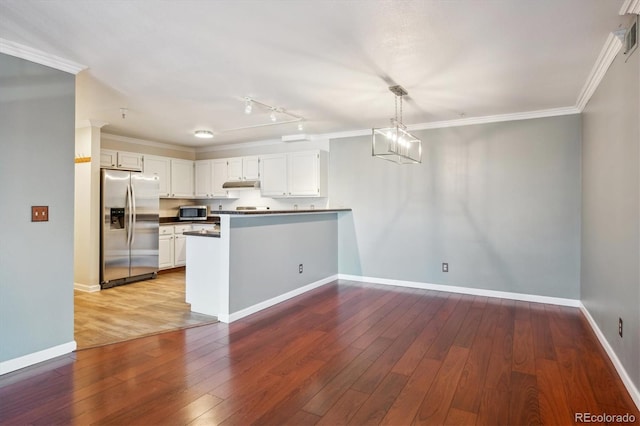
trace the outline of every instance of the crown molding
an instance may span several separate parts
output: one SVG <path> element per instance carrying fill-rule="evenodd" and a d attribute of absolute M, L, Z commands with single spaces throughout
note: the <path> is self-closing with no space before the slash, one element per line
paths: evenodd
<path fill-rule="evenodd" d="M 559 108 L 496 115 L 477 117 L 472 117 L 450 120 L 422 123 L 407 125 L 408 131 L 413 131 L 464 126 L 482 124 L 511 121 L 541 118 L 578 114 L 581 112 L 575 107 L 561 107 Z M 341 132 L 329 133 L 318 135 L 314 135 L 315 138 L 337 139 L 362 136 L 369 136 L 373 133 L 371 129 L 358 130 Z"/>
<path fill-rule="evenodd" d="M 195 148 L 158 142 L 135 138 L 117 135 L 103 132 L 101 135 L 101 137 L 116 141 L 128 143 L 138 145 L 149 146 L 158 148 L 167 149 L 192 153 L 196 152 Z"/>
<path fill-rule="evenodd" d="M 81 120 L 76 122 L 76 124 L 75 128 L 78 129 L 90 127 L 96 127 L 101 128 L 104 126 L 109 124 L 108 122 L 96 120 Z"/>
<path fill-rule="evenodd" d="M 69 73 L 75 74 L 89 67 L 58 56 L 46 53 L 37 49 L 4 39 L 0 37 L 0 52 L 9 55 L 23 59 Z"/>
<path fill-rule="evenodd" d="M 620 15 L 631 14 L 640 14 L 640 0 L 625 0 L 621 7 L 620 11 L 619 12 Z"/>
<path fill-rule="evenodd" d="M 503 114 L 489 116 L 464 118 L 452 120 L 416 124 L 407 126 L 408 130 L 412 131 L 443 128 L 454 127 L 501 122 L 513 121 L 542 118 L 578 114 L 579 112 L 576 107 L 561 107 L 549 109 L 505 114 Z"/>
<path fill-rule="evenodd" d="M 197 148 L 195 150 L 196 153 L 201 153 L 221 151 L 237 149 L 251 148 L 253 147 L 273 145 L 279 144 L 283 144 L 282 140 L 278 139 L 270 139 L 268 140 L 257 141 L 247 142 L 235 143 L 220 145 L 210 145 Z"/>
<path fill-rule="evenodd" d="M 608 69 L 613 62 L 622 45 L 621 41 L 614 33 L 610 33 L 580 93 L 576 102 L 576 108 L 581 112 L 583 111 L 595 91 L 604 77 Z"/>

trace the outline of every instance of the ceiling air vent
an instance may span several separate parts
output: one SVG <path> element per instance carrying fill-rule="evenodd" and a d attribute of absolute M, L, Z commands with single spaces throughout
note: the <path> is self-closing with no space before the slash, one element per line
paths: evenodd
<path fill-rule="evenodd" d="M 625 34 L 624 41 L 624 54 L 628 56 L 636 49 L 638 41 L 638 15 L 635 15 L 633 22 L 628 30 Z"/>

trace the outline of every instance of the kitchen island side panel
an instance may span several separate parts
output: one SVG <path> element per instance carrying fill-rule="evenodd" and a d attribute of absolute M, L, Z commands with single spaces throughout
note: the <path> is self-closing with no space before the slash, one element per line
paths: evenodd
<path fill-rule="evenodd" d="M 321 214 L 270 216 L 233 218 L 231 222 L 229 287 L 230 312 L 233 313 L 337 274 L 337 213 Z M 298 269 L 302 263 L 302 274 Z"/>

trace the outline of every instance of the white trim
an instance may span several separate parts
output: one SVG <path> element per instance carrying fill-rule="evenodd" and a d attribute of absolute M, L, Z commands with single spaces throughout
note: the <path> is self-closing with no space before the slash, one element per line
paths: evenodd
<path fill-rule="evenodd" d="M 463 118 L 459 119 L 410 125 L 407 126 L 409 131 L 432 129 L 464 126 L 471 125 L 522 120 L 551 117 L 577 114 L 581 113 L 574 107 L 563 107 L 541 110 L 513 113 L 488 116 Z"/>
<path fill-rule="evenodd" d="M 459 119 L 441 121 L 422 123 L 407 125 L 408 131 L 413 131 L 464 126 L 521 120 L 551 117 L 578 114 L 581 112 L 577 107 L 562 107 L 549 109 L 487 116 L 477 117 L 471 117 Z M 369 136 L 373 133 L 371 129 L 365 129 L 361 130 L 349 131 L 323 134 L 314 136 L 323 138 L 334 139 L 363 136 Z"/>
<path fill-rule="evenodd" d="M 576 103 L 576 107 L 581 113 L 604 77 L 608 69 L 613 62 L 622 45 L 620 40 L 614 33 L 610 33 L 578 97 Z"/>
<path fill-rule="evenodd" d="M 109 124 L 108 122 L 96 120 L 90 120 L 86 119 L 88 120 L 81 120 L 76 122 L 76 126 L 75 127 L 76 129 L 80 129 L 90 127 L 96 127 L 101 128 L 104 126 Z"/>
<path fill-rule="evenodd" d="M 0 362 L 0 375 L 1 375 L 27 367 L 50 359 L 70 353 L 76 350 L 77 346 L 75 340 L 67 343 L 56 346 L 6 361 Z"/>
<path fill-rule="evenodd" d="M 400 280 L 370 277 L 342 274 L 338 274 L 338 278 L 341 279 L 368 283 L 433 290 L 453 293 L 457 293 L 497 298 L 549 304 L 574 307 L 581 306 L 580 300 L 575 299 L 561 298 L 538 295 L 491 290 L 485 289 L 446 285 Z"/>
<path fill-rule="evenodd" d="M 619 15 L 632 14 L 640 14 L 640 0 L 625 0 L 619 11 Z"/>
<path fill-rule="evenodd" d="M 261 146 L 273 145 L 284 144 L 282 140 L 276 139 L 271 139 L 267 140 L 257 141 L 248 142 L 232 143 L 220 145 L 210 145 L 196 148 L 196 153 L 200 153 L 220 151 L 249 148 Z"/>
<path fill-rule="evenodd" d="M 626 388 L 637 407 L 640 411 L 640 391 L 634 384 L 615 352 L 591 315 L 586 307 L 580 302 L 580 309 L 588 321 L 596 336 L 608 355 Z"/>
<path fill-rule="evenodd" d="M 101 286 L 98 284 L 93 285 L 85 284 L 78 283 L 74 282 L 74 290 L 76 290 L 86 292 L 97 292 L 101 291 Z"/>
<path fill-rule="evenodd" d="M 180 145 L 176 145 L 146 140 L 102 132 L 100 137 L 112 140 L 122 142 L 138 145 L 150 146 L 164 149 L 168 149 L 187 152 L 195 155 L 196 149 L 192 147 L 188 147 Z"/>
<path fill-rule="evenodd" d="M 314 289 L 332 282 L 338 279 L 338 275 L 336 274 L 296 289 L 246 308 L 229 314 L 224 314 L 218 315 L 218 320 L 225 323 L 230 323 L 262 310 Z"/>
<path fill-rule="evenodd" d="M 89 67 L 63 58 L 58 56 L 46 53 L 37 49 L 1 38 L 0 39 L 0 52 L 9 55 L 23 59 L 75 75 L 75 74 Z"/>

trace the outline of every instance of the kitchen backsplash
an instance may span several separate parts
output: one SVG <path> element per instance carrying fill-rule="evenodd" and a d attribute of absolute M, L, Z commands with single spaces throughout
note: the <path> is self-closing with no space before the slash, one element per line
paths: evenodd
<path fill-rule="evenodd" d="M 179 206 L 184 205 L 204 205 L 208 206 L 210 212 L 214 213 L 219 210 L 234 210 L 239 206 L 266 206 L 273 210 L 292 210 L 297 206 L 298 209 L 311 209 L 309 208 L 323 209 L 328 207 L 328 198 L 300 198 L 278 199 L 262 197 L 259 189 L 240 189 L 231 194 L 238 198 L 226 199 L 196 200 L 190 199 L 160 199 L 160 217 L 177 217 Z"/>

